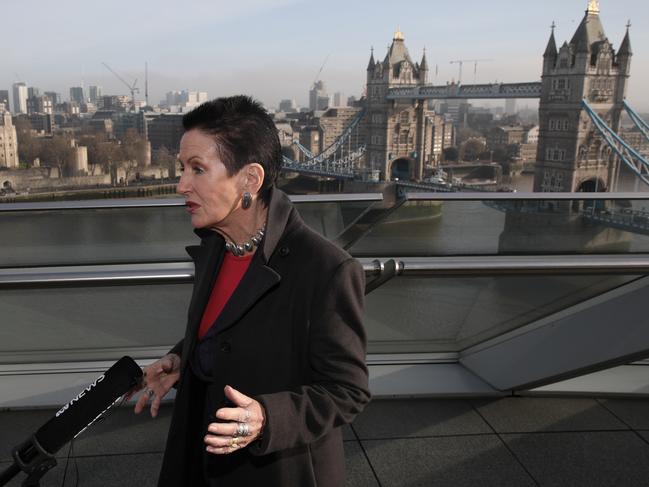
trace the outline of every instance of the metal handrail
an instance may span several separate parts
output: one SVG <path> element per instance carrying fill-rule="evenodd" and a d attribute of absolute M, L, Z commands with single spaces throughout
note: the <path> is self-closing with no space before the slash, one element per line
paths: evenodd
<path fill-rule="evenodd" d="M 446 257 L 358 258 L 368 276 L 380 276 L 383 271 L 385 261 L 394 260 L 399 268 L 399 275 L 408 277 L 463 276 L 472 276 L 562 274 L 649 274 L 649 254 L 619 255 L 590 255 L 476 256 L 461 257 L 453 256 Z M 0 269 L 0 286 L 7 287 L 28 285 L 33 286 L 41 285 L 112 284 L 143 281 L 150 282 L 188 282 L 193 279 L 194 267 L 192 262 L 177 262 L 173 263 L 158 263 L 113 265 L 39 267 L 15 269 Z"/>
<path fill-rule="evenodd" d="M 194 276 L 194 266 L 192 262 L 176 262 L 172 263 L 154 263 L 107 265 L 64 266 L 38 267 L 14 269 L 0 269 L 0 286 L 10 287 L 16 285 L 44 285 L 63 284 L 72 285 L 84 283 L 94 283 L 99 284 L 122 283 L 140 281 L 191 281 Z"/>
<path fill-rule="evenodd" d="M 181 207 L 185 205 L 184 198 L 178 197 L 176 198 L 144 199 L 122 199 L 77 201 L 12 203 L 0 204 L 0 212 L 19 211 L 43 211 L 66 210 L 107 209 L 134 208 Z M 297 204 L 304 203 L 361 202 L 368 202 L 383 201 L 383 193 L 343 193 L 341 194 L 290 195 L 289 197 L 292 202 Z"/>
<path fill-rule="evenodd" d="M 401 274 L 411 276 L 490 275 L 523 275 L 556 274 L 649 274 L 649 254 L 625 254 L 621 255 L 601 254 L 587 254 L 585 255 L 536 255 L 514 256 L 495 256 L 491 255 L 479 256 L 420 257 L 404 258 L 400 259 L 402 266 Z"/>
<path fill-rule="evenodd" d="M 649 200 L 649 193 L 634 193 L 630 192 L 618 193 L 529 193 L 490 192 L 407 192 L 404 197 L 410 201 L 494 201 L 498 200 L 519 201 L 565 201 L 598 200 L 610 201 L 621 200 Z M 123 199 L 47 202 L 0 203 L 0 212 L 17 211 L 37 211 L 93 209 L 145 208 L 166 207 L 184 207 L 184 199 L 179 198 L 141 199 Z M 334 194 L 295 195 L 289 196 L 293 203 L 369 202 L 383 201 L 383 193 L 336 193 Z"/>
<path fill-rule="evenodd" d="M 481 192 L 477 193 L 461 192 L 407 192 L 405 197 L 410 201 L 493 201 L 497 200 L 520 201 L 566 201 L 599 200 L 611 201 L 620 200 L 649 200 L 649 193 L 630 193 L 632 192 L 618 193 L 601 192 L 595 193 L 552 193 L 532 192 L 528 193 L 492 192 L 487 193 Z"/>

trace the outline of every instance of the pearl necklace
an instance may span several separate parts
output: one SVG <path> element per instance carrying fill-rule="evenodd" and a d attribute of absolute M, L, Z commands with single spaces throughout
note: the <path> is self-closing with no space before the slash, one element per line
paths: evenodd
<path fill-rule="evenodd" d="M 226 242 L 225 246 L 225 250 L 231 253 L 236 256 L 243 256 L 247 252 L 252 252 L 260 243 L 265 233 L 265 223 L 264 226 L 258 230 L 249 240 L 240 244 L 237 244 L 233 242 Z"/>

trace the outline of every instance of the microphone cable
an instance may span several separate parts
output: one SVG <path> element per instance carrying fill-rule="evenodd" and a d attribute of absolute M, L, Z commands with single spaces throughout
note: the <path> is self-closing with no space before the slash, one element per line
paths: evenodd
<path fill-rule="evenodd" d="M 80 479 L 79 478 L 79 472 L 77 458 L 73 456 L 74 454 L 74 440 L 75 439 L 71 440 L 67 455 L 61 487 L 65 487 L 65 483 L 66 481 L 69 462 L 71 457 L 73 458 L 75 468 L 76 478 L 76 482 L 75 487 L 79 486 Z"/>
<path fill-rule="evenodd" d="M 76 438 L 75 436 L 70 442 L 70 443 L 66 459 L 61 487 L 65 487 L 65 483 L 67 478 L 67 474 L 70 461 L 72 459 L 74 465 L 75 477 L 76 478 L 75 487 L 79 487 L 80 481 L 80 477 L 78 459 L 74 454 L 74 442 Z M 127 395 L 125 394 L 120 401 L 112 405 L 109 409 L 105 411 L 97 418 L 93 422 L 94 425 L 102 422 L 113 414 L 115 410 L 123 405 L 127 400 Z"/>

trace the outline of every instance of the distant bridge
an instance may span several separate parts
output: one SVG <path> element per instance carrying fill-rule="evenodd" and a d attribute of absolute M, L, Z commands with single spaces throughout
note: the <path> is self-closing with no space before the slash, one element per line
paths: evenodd
<path fill-rule="evenodd" d="M 524 82 L 522 83 L 505 83 L 485 84 L 465 85 L 452 83 L 445 85 L 435 86 L 399 87 L 388 89 L 387 99 L 391 100 L 408 99 L 415 99 L 419 100 L 434 99 L 532 99 L 541 97 L 541 82 Z"/>

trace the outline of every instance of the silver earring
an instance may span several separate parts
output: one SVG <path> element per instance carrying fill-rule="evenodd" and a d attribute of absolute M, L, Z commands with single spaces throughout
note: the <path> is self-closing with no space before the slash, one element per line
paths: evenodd
<path fill-rule="evenodd" d="M 246 191 L 243 195 L 242 200 L 242 208 L 245 209 L 249 209 L 252 203 L 252 196 L 250 192 Z"/>

